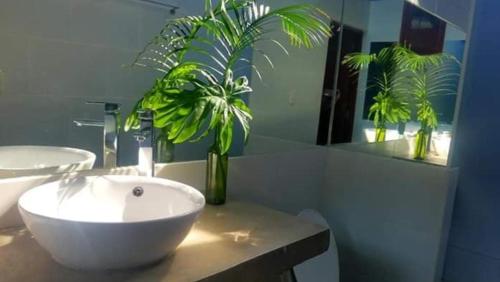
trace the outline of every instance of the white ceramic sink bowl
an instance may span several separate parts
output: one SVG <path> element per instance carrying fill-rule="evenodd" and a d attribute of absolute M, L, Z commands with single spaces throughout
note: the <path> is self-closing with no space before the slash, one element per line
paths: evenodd
<path fill-rule="evenodd" d="M 32 189 L 23 194 L 19 201 L 19 210 L 24 221 L 38 243 L 50 253 L 56 261 L 71 268 L 80 269 L 102 270 L 135 267 L 155 262 L 172 253 L 188 234 L 192 226 L 205 204 L 204 196 L 196 189 L 180 183 L 164 179 L 133 176 L 90 176 L 63 180 L 46 184 Z M 136 193 L 142 189 L 143 194 Z"/>
<path fill-rule="evenodd" d="M 22 176 L 38 174 L 51 174 L 91 169 L 93 167 L 96 157 L 93 153 L 83 150 L 71 148 L 43 146 L 0 146 L 0 178 Z"/>

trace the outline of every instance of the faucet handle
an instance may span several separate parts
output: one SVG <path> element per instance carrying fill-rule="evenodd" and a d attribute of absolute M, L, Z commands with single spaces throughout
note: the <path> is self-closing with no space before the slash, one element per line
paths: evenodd
<path fill-rule="evenodd" d="M 87 101 L 86 104 L 91 105 L 104 105 L 105 111 L 106 112 L 118 112 L 120 109 L 121 104 L 119 103 L 115 103 L 100 101 Z"/>
<path fill-rule="evenodd" d="M 150 138 L 151 142 L 153 142 L 154 138 L 154 115 L 153 111 L 152 111 L 148 109 L 139 109 L 138 111 L 137 109 L 138 117 L 138 118 L 140 122 L 140 129 L 134 136 L 138 142 L 143 142 Z"/>

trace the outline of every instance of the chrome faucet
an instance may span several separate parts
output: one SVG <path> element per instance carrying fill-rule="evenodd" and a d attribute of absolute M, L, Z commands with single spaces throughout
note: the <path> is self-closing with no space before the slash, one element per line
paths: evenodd
<path fill-rule="evenodd" d="M 117 167 L 118 161 L 118 145 L 120 122 L 120 105 L 116 103 L 98 102 L 90 101 L 85 104 L 91 104 L 104 105 L 104 121 L 88 120 L 75 120 L 74 123 L 79 127 L 102 127 L 104 130 L 103 137 L 103 168 L 113 168 Z"/>
<path fill-rule="evenodd" d="M 154 121 L 154 115 L 152 111 L 148 110 L 142 110 L 138 112 L 138 117 L 140 121 L 140 127 L 139 132 L 133 135 L 139 143 L 138 158 L 138 163 L 141 174 L 151 177 L 155 175 L 155 164 L 154 160 L 155 152 L 155 146 Z"/>

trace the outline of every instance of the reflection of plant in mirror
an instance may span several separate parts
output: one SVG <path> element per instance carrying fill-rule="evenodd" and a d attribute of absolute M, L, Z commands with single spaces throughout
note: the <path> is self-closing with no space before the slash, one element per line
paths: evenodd
<path fill-rule="evenodd" d="M 426 158 L 428 149 L 428 143 L 432 130 L 436 129 L 438 125 L 438 120 L 436 112 L 431 100 L 434 97 L 446 95 L 456 95 L 458 78 L 460 74 L 460 68 L 456 66 L 461 66 L 456 58 L 451 55 L 443 53 L 428 55 L 420 55 L 404 47 L 403 52 L 403 60 L 401 60 L 401 67 L 409 72 L 407 76 L 408 82 L 406 84 L 409 92 L 415 101 L 416 107 L 416 116 L 421 125 L 417 134 L 415 147 L 414 158 L 421 160 Z"/>
<path fill-rule="evenodd" d="M 261 4 L 254 0 L 220 0 L 215 6 L 211 0 L 205 0 L 205 13 L 201 16 L 190 16 L 171 20 L 136 59 L 135 65 L 151 67 L 163 73 L 163 77 L 157 80 L 154 86 L 138 103 L 126 123 L 126 130 L 138 127 L 137 109 L 151 109 L 155 114 L 154 123 L 157 128 L 168 128 L 168 139 L 177 144 L 189 141 L 195 142 L 214 132 L 215 140 L 210 152 L 222 156 L 226 155 L 233 143 L 233 127 L 237 121 L 242 126 L 246 141 L 250 129 L 251 111 L 243 99 L 243 95 L 252 92 L 248 78 L 244 76 L 238 77 L 234 75 L 242 63 L 255 71 L 260 78 L 260 73 L 248 58 L 244 58 L 244 52 L 259 41 L 268 40 L 287 53 L 283 45 L 269 34 L 274 23 L 280 24 L 293 46 L 313 47 L 322 43 L 323 39 L 331 35 L 328 16 L 312 4 L 294 5 L 271 10 L 268 6 Z M 263 50 L 256 50 L 272 65 L 270 58 Z"/>
<path fill-rule="evenodd" d="M 404 84 L 405 80 L 399 63 L 402 58 L 404 48 L 400 46 L 396 45 L 382 49 L 379 53 L 375 54 L 355 53 L 347 55 L 344 59 L 343 64 L 347 65 L 352 71 L 358 72 L 368 68 L 372 63 L 379 70 L 369 83 L 368 88 L 376 88 L 376 93 L 373 103 L 369 110 L 369 119 L 373 118 L 376 132 L 375 142 L 384 142 L 386 138 L 387 125 L 407 122 L 410 118 L 410 110 Z"/>

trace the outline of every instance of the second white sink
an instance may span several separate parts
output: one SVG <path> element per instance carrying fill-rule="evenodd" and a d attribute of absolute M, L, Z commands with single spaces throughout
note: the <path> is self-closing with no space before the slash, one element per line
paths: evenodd
<path fill-rule="evenodd" d="M 188 234 L 194 222 L 206 203 L 203 196 L 197 189 L 180 183 L 163 179 L 132 176 L 91 176 L 93 177 L 70 178 L 36 187 L 22 195 L 19 201 L 19 207 L 22 218 L 40 245 L 50 252 L 56 261 L 71 268 L 100 270 L 126 268 L 138 266 L 154 262 L 173 252 Z"/>
<path fill-rule="evenodd" d="M 96 159 L 96 155 L 88 151 L 71 148 L 44 146 L 0 146 L 0 178 L 60 173 L 82 170 L 87 170 L 92 168 Z"/>

